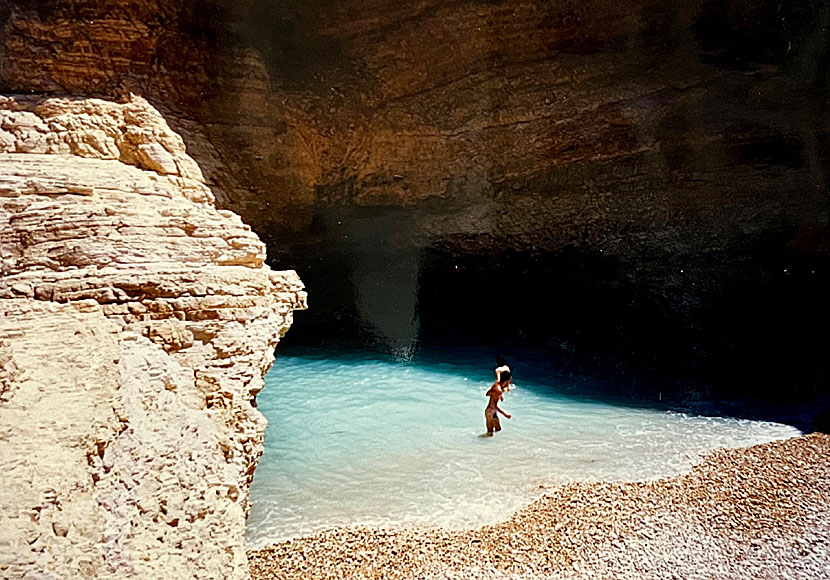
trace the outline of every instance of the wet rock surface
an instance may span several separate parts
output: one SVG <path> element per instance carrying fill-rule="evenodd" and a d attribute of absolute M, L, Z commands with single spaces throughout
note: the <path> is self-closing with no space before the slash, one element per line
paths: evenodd
<path fill-rule="evenodd" d="M 715 451 L 687 474 L 661 480 L 632 483 L 578 483 L 544 490 L 544 496 L 503 523 L 472 531 L 454 532 L 432 529 L 337 529 L 280 543 L 249 554 L 253 579 L 324 578 L 490 579 L 581 578 L 695 578 L 718 579 L 793 578 L 805 579 L 825 578 L 830 561 L 830 522 L 826 516 L 830 474 L 825 457 L 830 449 L 830 437 L 819 433 L 744 449 Z"/>

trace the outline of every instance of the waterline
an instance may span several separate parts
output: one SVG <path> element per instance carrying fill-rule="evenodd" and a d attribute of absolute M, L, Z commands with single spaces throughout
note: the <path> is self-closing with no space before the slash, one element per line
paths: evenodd
<path fill-rule="evenodd" d="M 259 406 L 270 422 L 263 456 L 252 487 L 252 510 L 248 525 L 248 546 L 255 548 L 271 542 L 341 525 L 427 525 L 455 529 L 497 523 L 536 497 L 543 486 L 575 481 L 650 479 L 687 471 L 704 452 L 720 447 L 738 447 L 798 435 L 797 429 L 779 424 L 715 417 L 699 417 L 664 411 L 623 406 L 564 396 L 570 385 L 555 381 L 523 382 L 517 369 L 517 388 L 506 396 L 503 406 L 514 418 L 502 421 L 504 431 L 491 438 L 478 437 L 484 432 L 484 395 L 492 379 L 492 370 L 483 367 L 472 371 L 453 363 L 452 353 L 429 363 L 405 363 L 368 355 L 339 355 L 332 352 L 279 357 L 259 398 Z"/>

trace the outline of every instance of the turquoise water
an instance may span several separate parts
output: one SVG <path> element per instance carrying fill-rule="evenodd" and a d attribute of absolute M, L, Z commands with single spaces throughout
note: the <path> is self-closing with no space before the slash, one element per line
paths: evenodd
<path fill-rule="evenodd" d="M 377 356 L 303 353 L 290 356 L 280 355 L 266 379 L 266 387 L 258 398 L 259 408 L 269 420 L 265 448 L 251 491 L 253 505 L 247 527 L 250 548 L 332 527 L 350 525 L 473 527 L 499 522 L 543 492 L 543 487 L 576 480 L 630 480 L 659 477 L 689 470 L 702 453 L 716 448 L 742 446 L 798 435 L 796 428 L 774 423 L 699 416 L 599 402 L 573 396 L 574 385 L 560 379 L 531 382 L 522 380 L 522 368 L 514 366 L 517 387 L 505 396 L 502 406 L 514 418 L 502 421 L 503 431 L 492 438 L 483 438 L 485 394 L 494 376 L 486 361 L 480 367 L 464 366 L 456 359 L 407 362 Z"/>

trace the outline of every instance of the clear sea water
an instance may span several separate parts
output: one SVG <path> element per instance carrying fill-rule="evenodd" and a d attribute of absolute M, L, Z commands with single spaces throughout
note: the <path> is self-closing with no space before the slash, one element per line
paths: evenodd
<path fill-rule="evenodd" d="M 721 447 L 737 447 L 799 435 L 799 430 L 782 424 L 687 414 L 634 405 L 629 401 L 603 402 L 583 395 L 572 379 L 550 376 L 513 364 L 516 388 L 505 396 L 502 406 L 514 418 L 502 421 L 503 431 L 492 438 L 483 438 L 485 394 L 493 380 L 492 361 L 479 353 L 455 353 L 407 361 L 379 355 L 314 351 L 278 351 L 277 361 L 266 379 L 266 387 L 258 397 L 259 408 L 269 420 L 265 446 L 251 491 L 253 505 L 248 523 L 249 548 L 333 527 L 353 525 L 396 526 L 424 525 L 456 529 L 497 523 L 544 492 L 544 487 L 577 480 L 636 480 L 666 476 L 688 471 L 704 452 Z"/>

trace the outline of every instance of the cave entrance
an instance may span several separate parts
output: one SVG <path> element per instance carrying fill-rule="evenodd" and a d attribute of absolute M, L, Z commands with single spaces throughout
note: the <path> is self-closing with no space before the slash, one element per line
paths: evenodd
<path fill-rule="evenodd" d="M 333 208 L 317 212 L 310 234 L 272 253 L 272 266 L 296 268 L 308 287 L 310 310 L 299 313 L 284 346 L 317 346 L 391 353 L 405 361 L 420 351 L 465 346 L 490 348 L 493 353 L 531 351 L 546 361 L 545 368 L 603 377 L 643 396 L 674 396 L 683 401 L 706 399 L 775 401 L 809 399 L 823 392 L 828 374 L 825 354 L 830 348 L 830 339 L 824 330 L 830 323 L 830 309 L 823 295 L 830 282 L 826 257 L 793 253 L 788 245 L 791 235 L 779 230 L 704 251 L 678 252 L 667 249 L 649 254 L 609 255 L 594 247 L 575 245 L 553 249 L 513 246 L 509 240 L 475 234 L 429 235 L 430 214 L 410 209 L 370 208 Z M 780 385 L 789 385 L 785 396 Z"/>

